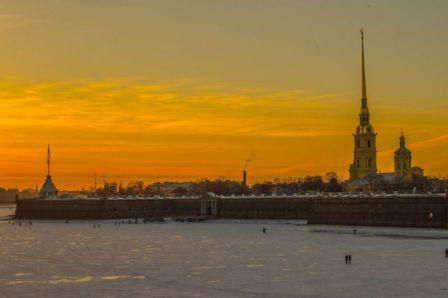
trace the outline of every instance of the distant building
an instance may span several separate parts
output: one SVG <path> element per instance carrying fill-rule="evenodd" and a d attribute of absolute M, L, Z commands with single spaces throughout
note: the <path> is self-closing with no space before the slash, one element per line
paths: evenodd
<path fill-rule="evenodd" d="M 412 155 L 411 151 L 407 148 L 406 149 L 405 138 L 402 133 L 400 137 L 400 145 L 398 149 L 394 151 L 394 171 L 396 176 L 399 177 L 403 177 L 407 175 L 411 172 L 412 165 Z"/>
<path fill-rule="evenodd" d="M 55 197 L 57 196 L 58 192 L 58 191 L 55 185 L 52 180 L 51 174 L 50 174 L 51 154 L 50 145 L 48 145 L 47 158 L 47 176 L 45 181 L 40 191 L 41 196 L 48 198 Z"/>
<path fill-rule="evenodd" d="M 423 168 L 418 167 L 412 167 L 412 153 L 406 146 L 406 141 L 402 132 L 399 147 L 394 153 L 394 173 L 378 173 L 377 166 L 376 134 L 370 122 L 370 114 L 367 103 L 365 67 L 364 50 L 364 35 L 361 29 L 361 51 L 362 73 L 362 87 L 361 110 L 359 116 L 359 125 L 357 126 L 355 134 L 353 134 L 354 140 L 353 162 L 350 166 L 349 170 L 350 178 L 346 185 L 346 190 L 365 191 L 370 191 L 378 189 L 385 185 L 392 186 L 397 185 L 416 176 L 424 176 Z"/>
<path fill-rule="evenodd" d="M 361 40 L 362 78 L 362 87 L 361 110 L 359 116 L 359 124 L 356 129 L 354 136 L 354 155 L 353 162 L 350 166 L 349 173 L 350 171 L 350 180 L 357 180 L 377 173 L 377 165 L 376 134 L 374 131 L 373 127 L 370 123 L 370 114 L 367 103 L 365 67 L 364 50 L 364 35 L 362 30 L 361 32 Z"/>
<path fill-rule="evenodd" d="M 398 149 L 394 153 L 394 173 L 397 178 L 406 179 L 411 179 L 416 176 L 420 176 L 420 177 L 424 176 L 424 170 L 420 167 L 416 166 L 412 166 L 412 153 L 406 146 L 406 140 L 402 131 L 400 138 L 400 144 Z"/>
<path fill-rule="evenodd" d="M 3 203 L 10 202 L 14 202 L 15 198 L 19 193 L 19 190 L 17 189 L 8 189 L 0 188 L 0 202 Z"/>
<path fill-rule="evenodd" d="M 421 167 L 415 166 L 417 167 L 412 167 L 411 170 L 411 174 L 414 176 L 424 176 L 424 171 Z"/>
<path fill-rule="evenodd" d="M 167 197 L 173 197 L 185 195 L 191 192 L 193 188 L 193 183 L 187 182 L 156 182 L 158 183 L 153 183 L 149 188 L 151 196 L 152 195 L 157 195 Z"/>

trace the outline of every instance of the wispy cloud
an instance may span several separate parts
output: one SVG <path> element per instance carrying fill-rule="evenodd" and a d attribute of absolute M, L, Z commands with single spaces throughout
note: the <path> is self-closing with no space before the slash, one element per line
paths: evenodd
<path fill-rule="evenodd" d="M 0 107 L 2 111 L 0 136 L 3 141 L 0 147 L 0 165 L 6 172 L 5 176 L 16 177 L 18 170 L 30 177 L 37 174 L 35 165 L 43 162 L 41 147 L 51 141 L 57 148 L 56 160 L 58 175 L 67 179 L 78 179 L 94 168 L 100 168 L 112 177 L 130 176 L 148 177 L 156 174 L 160 177 L 210 177 L 234 175 L 248 152 L 256 152 L 260 157 L 254 169 L 259 177 L 293 176 L 323 173 L 329 170 L 339 170 L 343 178 L 351 158 L 352 142 L 350 134 L 356 124 L 356 110 L 349 120 L 345 111 L 353 106 L 345 96 L 339 94 L 314 92 L 310 90 L 274 90 L 200 83 L 194 80 L 181 80 L 170 82 L 145 82 L 116 78 L 95 81 L 79 80 L 75 81 L 43 82 L 31 84 L 9 81 L 0 81 Z M 448 139 L 448 135 L 441 135 L 427 140 L 417 139 L 410 147 L 419 151 L 437 144 L 444 144 Z M 391 164 L 393 150 L 384 150 L 380 147 L 379 156 L 382 169 Z M 381 127 L 395 127 L 396 122 L 382 122 Z M 384 133 L 380 133 L 380 146 L 385 142 Z M 387 148 L 394 148 L 396 141 L 393 137 L 391 145 Z"/>
<path fill-rule="evenodd" d="M 420 150 L 430 148 L 439 145 L 448 143 L 448 134 L 443 134 L 433 138 L 417 142 L 414 143 L 410 145 L 411 148 Z"/>
<path fill-rule="evenodd" d="M 116 132 L 131 132 L 136 129 L 147 133 L 156 132 L 179 134 L 217 134 L 231 135 L 250 134 L 272 136 L 322 135 L 336 133 L 331 131 L 316 131 L 322 121 L 313 117 L 314 110 L 324 107 L 314 103 L 325 96 L 295 90 L 287 92 L 266 91 L 262 94 L 247 94 L 238 90 L 219 91 L 215 93 L 211 89 L 204 93 L 203 88 L 199 87 L 187 88 L 184 83 L 180 88 L 179 83 L 147 84 L 135 83 L 124 80 L 104 80 L 91 82 L 76 81 L 72 82 L 50 82 L 26 85 L 1 83 L 0 103 L 6 114 L 2 121 L 5 126 L 25 129 L 29 126 L 35 127 L 80 127 L 106 131 L 112 129 Z M 291 130 L 291 123 L 295 123 L 295 129 Z M 17 121 L 17 115 L 20 115 L 21 121 Z"/>
<path fill-rule="evenodd" d="M 31 26 L 40 23 L 42 23 L 42 21 L 19 15 L 9 14 L 0 14 L 0 31 L 11 30 L 9 29 L 14 29 Z"/>

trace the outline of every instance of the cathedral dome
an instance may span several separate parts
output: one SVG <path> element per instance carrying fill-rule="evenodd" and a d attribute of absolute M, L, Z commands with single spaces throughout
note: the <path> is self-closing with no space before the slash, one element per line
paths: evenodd
<path fill-rule="evenodd" d="M 411 151 L 407 148 L 405 147 L 401 147 L 396 150 L 395 150 L 394 154 L 398 156 L 402 156 L 411 155 Z"/>
<path fill-rule="evenodd" d="M 407 148 L 406 147 L 405 138 L 402 131 L 402 133 L 400 137 L 400 147 L 396 150 L 395 150 L 394 154 L 397 156 L 409 156 L 411 155 L 411 151 Z"/>

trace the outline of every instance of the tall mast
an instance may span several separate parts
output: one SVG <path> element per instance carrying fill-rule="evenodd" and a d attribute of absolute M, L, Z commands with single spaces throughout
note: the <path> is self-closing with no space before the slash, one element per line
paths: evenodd
<path fill-rule="evenodd" d="M 50 176 L 50 169 L 51 155 L 50 146 L 48 143 L 47 158 L 47 175 Z"/>

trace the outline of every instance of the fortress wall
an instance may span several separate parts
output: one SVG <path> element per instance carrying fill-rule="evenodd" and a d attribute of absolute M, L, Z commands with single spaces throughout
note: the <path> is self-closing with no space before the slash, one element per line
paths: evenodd
<path fill-rule="evenodd" d="M 308 218 L 309 208 L 309 199 L 303 198 L 280 198 L 261 198 L 239 199 L 223 199 L 219 200 L 218 211 L 219 209 L 218 218 L 251 219 L 294 219 L 305 220 Z"/>
<path fill-rule="evenodd" d="M 313 199 L 310 209 L 309 224 L 331 224 L 344 225 L 367 226 L 386 226 L 430 228 L 447 228 L 448 199 L 441 197 L 397 197 L 395 198 L 319 198 Z"/>
<path fill-rule="evenodd" d="M 62 200 L 20 200 L 17 205 L 16 212 L 16 218 L 23 219 L 106 219 L 132 218 L 159 217 L 194 216 L 200 216 L 200 200 L 193 199 L 171 200 L 164 199 L 152 200 L 69 200 L 60 199 Z"/>
<path fill-rule="evenodd" d="M 37 219 L 103 219 L 157 217 L 174 217 L 201 216 L 201 199 L 174 199 L 128 200 L 64 200 L 20 200 L 17 205 L 16 214 L 16 218 Z M 263 198 L 255 199 L 252 198 L 248 199 L 217 199 L 217 217 L 221 218 L 250 219 L 307 219 L 308 211 L 308 199 L 284 198 Z"/>
<path fill-rule="evenodd" d="M 207 201 L 216 201 L 217 218 L 238 219 L 293 219 L 308 220 L 308 224 L 314 224 L 366 226 L 384 226 L 438 228 L 446 228 L 448 224 L 448 199 L 441 197 L 423 197 L 358 197 L 346 198 L 324 197 L 313 198 L 293 197 L 204 199 Z M 201 216 L 201 205 L 204 200 L 200 199 L 184 199 L 120 200 L 39 200 L 25 199 L 18 202 L 15 216 L 19 219 L 105 219 L 163 217 L 191 217 Z"/>

